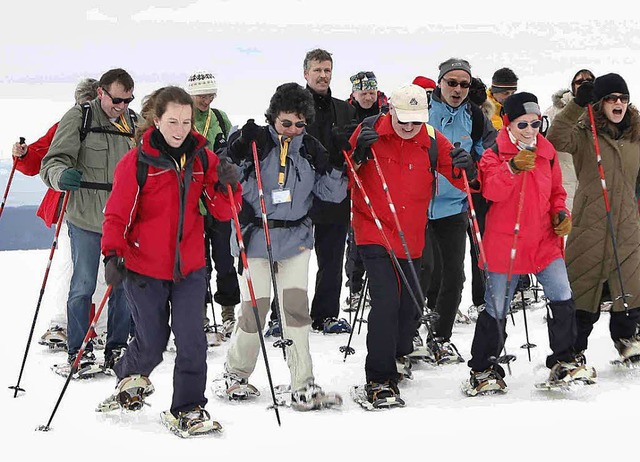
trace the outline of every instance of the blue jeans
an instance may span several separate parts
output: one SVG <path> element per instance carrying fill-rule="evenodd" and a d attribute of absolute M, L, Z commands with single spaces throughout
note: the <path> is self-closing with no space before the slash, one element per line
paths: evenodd
<path fill-rule="evenodd" d="M 69 222 L 68 226 L 71 248 L 73 268 L 67 304 L 67 312 L 68 324 L 67 329 L 69 354 L 76 354 L 80 348 L 91 322 L 89 318 L 93 294 L 95 290 L 98 270 L 101 254 L 101 234 L 82 229 Z M 107 349 L 121 348 L 127 345 L 131 323 L 130 313 L 122 286 L 113 288 L 109 300 L 107 327 Z M 91 343 L 87 345 L 87 350 L 91 351 L 93 347 Z"/>
<path fill-rule="evenodd" d="M 505 292 L 507 280 L 507 274 L 503 273 L 499 273 L 489 272 L 485 295 L 486 311 L 495 319 L 505 319 L 508 313 L 509 305 L 517 286 L 520 275 L 516 274 L 512 275 L 509 290 L 505 298 Z M 544 293 L 547 298 L 550 302 L 566 301 L 572 298 L 565 262 L 562 258 L 558 258 L 550 263 L 548 266 L 535 275 L 543 287 Z"/>

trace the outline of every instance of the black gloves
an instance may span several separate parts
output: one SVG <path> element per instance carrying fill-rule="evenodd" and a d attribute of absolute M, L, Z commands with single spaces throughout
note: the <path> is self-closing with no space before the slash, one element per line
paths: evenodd
<path fill-rule="evenodd" d="M 580 85 L 576 91 L 574 102 L 581 107 L 585 107 L 589 104 L 595 102 L 594 89 L 594 83 L 592 82 L 586 81 Z"/>
<path fill-rule="evenodd" d="M 361 130 L 356 139 L 356 146 L 352 156 L 352 159 L 358 164 L 362 164 L 372 157 L 370 146 L 378 140 L 379 136 L 377 132 L 372 127 L 366 126 L 362 126 Z"/>
<path fill-rule="evenodd" d="M 460 143 L 455 143 L 454 148 L 450 151 L 450 155 L 452 158 L 452 163 L 453 167 L 466 171 L 467 177 L 469 181 L 476 179 L 477 175 L 477 170 L 474 162 L 471 156 L 467 151 L 460 147 Z"/>
<path fill-rule="evenodd" d="M 223 132 L 219 132 L 221 133 L 218 133 L 214 141 L 213 147 L 213 151 L 217 153 L 217 152 L 226 147 L 227 147 L 227 141 L 225 136 Z"/>
<path fill-rule="evenodd" d="M 267 132 L 263 127 L 256 125 L 254 119 L 249 119 L 240 131 L 240 136 L 231 144 L 232 158 L 238 163 L 244 160 L 253 160 L 253 152 L 251 146 L 252 141 L 256 141 L 256 146 L 259 156 L 263 147 L 267 141 Z"/>
<path fill-rule="evenodd" d="M 233 191 L 236 192 L 240 178 L 240 172 L 238 167 L 229 159 L 225 157 L 221 157 L 219 163 L 217 167 L 218 181 L 223 193 L 224 192 L 227 193 L 227 185 L 231 185 Z"/>
<path fill-rule="evenodd" d="M 64 190 L 74 191 L 79 189 L 81 184 L 82 171 L 77 169 L 72 168 L 68 168 L 62 172 L 58 182 L 59 189 Z"/>
<path fill-rule="evenodd" d="M 329 162 L 335 167 L 342 168 L 344 164 L 344 158 L 343 151 L 350 151 L 352 147 L 349 142 L 349 137 L 347 134 L 345 129 L 337 127 L 333 127 L 331 133 L 331 142 L 333 146 L 333 149 L 329 149 Z"/>
<path fill-rule="evenodd" d="M 124 262 L 124 258 L 118 256 L 114 254 L 111 254 L 104 257 L 105 271 L 105 280 L 107 284 L 113 286 L 114 288 L 121 284 L 126 275 L 126 270 Z"/>

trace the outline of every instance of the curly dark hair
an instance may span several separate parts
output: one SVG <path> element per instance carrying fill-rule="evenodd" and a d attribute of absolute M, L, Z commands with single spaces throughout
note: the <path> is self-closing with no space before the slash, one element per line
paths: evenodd
<path fill-rule="evenodd" d="M 268 122 L 273 125 L 278 114 L 282 112 L 294 113 L 304 118 L 308 125 L 314 122 L 315 115 L 315 111 L 313 98 L 310 92 L 295 82 L 290 82 L 278 86 L 270 101 L 269 107 L 265 113 L 265 116 Z"/>

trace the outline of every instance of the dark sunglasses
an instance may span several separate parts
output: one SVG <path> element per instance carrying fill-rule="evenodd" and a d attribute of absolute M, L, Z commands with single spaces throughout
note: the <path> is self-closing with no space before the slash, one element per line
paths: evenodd
<path fill-rule="evenodd" d="M 358 78 L 356 79 L 362 80 L 366 77 L 368 79 L 375 79 L 376 77 L 374 73 L 372 72 L 360 72 L 354 76 Z"/>
<path fill-rule="evenodd" d="M 581 85 L 586 82 L 594 82 L 594 79 L 590 78 L 585 78 L 587 79 L 578 79 L 574 81 L 573 82 L 574 85 Z"/>
<path fill-rule="evenodd" d="M 517 125 L 518 129 L 523 130 L 530 126 L 534 129 L 539 129 L 542 123 L 542 121 L 540 120 L 536 120 L 529 123 L 529 122 L 522 121 L 517 123 Z"/>
<path fill-rule="evenodd" d="M 401 125 L 413 124 L 414 125 L 420 125 L 424 123 L 422 122 L 411 121 L 409 122 L 403 122 L 399 120 L 398 119 L 398 123 Z"/>
<path fill-rule="evenodd" d="M 613 94 L 609 94 L 605 96 L 604 95 L 603 100 L 609 103 L 614 103 L 619 99 L 622 104 L 626 104 L 629 102 L 630 96 L 627 94 L 623 94 L 617 95 Z"/>
<path fill-rule="evenodd" d="M 278 119 L 282 125 L 283 127 L 288 128 L 292 126 L 294 124 L 296 128 L 303 128 L 307 126 L 307 124 L 305 121 L 301 121 L 295 122 L 295 125 L 291 120 L 285 119 Z"/>
<path fill-rule="evenodd" d="M 466 81 L 460 82 L 459 82 L 455 80 L 448 79 L 444 79 L 448 86 L 454 88 L 458 86 L 459 86 L 464 89 L 468 89 L 471 85 L 471 83 Z"/>
<path fill-rule="evenodd" d="M 107 95 L 109 96 L 112 101 L 113 104 L 115 105 L 123 103 L 127 104 L 131 103 L 134 99 L 135 98 L 132 94 L 132 96 L 128 98 L 124 98 L 114 97 L 105 89 L 107 88 L 102 87 L 103 92 Z"/>

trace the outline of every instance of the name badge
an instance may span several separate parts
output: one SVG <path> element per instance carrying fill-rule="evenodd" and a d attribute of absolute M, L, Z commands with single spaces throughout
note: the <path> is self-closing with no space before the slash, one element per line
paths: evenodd
<path fill-rule="evenodd" d="M 291 193 L 289 189 L 279 189 L 275 190 L 272 190 L 272 200 L 273 204 L 278 204 L 291 202 Z"/>

